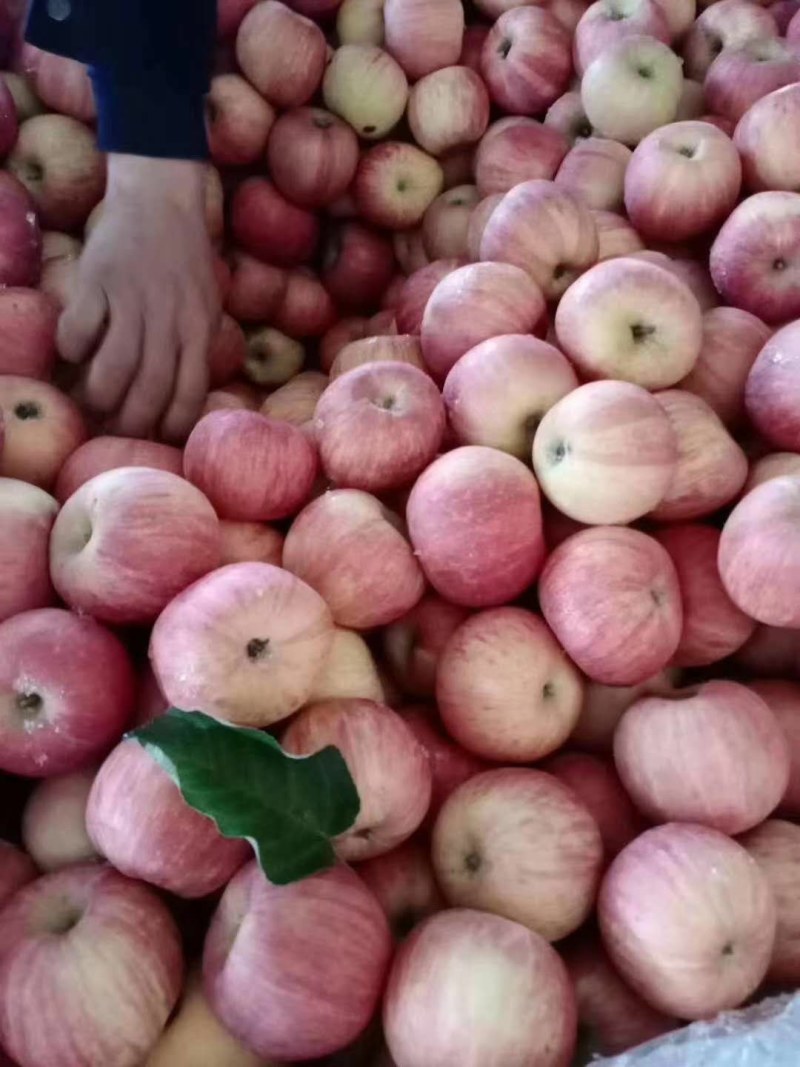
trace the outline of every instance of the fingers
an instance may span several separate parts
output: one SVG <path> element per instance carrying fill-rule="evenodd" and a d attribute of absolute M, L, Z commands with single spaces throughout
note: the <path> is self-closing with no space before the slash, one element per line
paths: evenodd
<path fill-rule="evenodd" d="M 173 393 L 178 355 L 178 336 L 173 317 L 172 303 L 168 303 L 149 307 L 144 328 L 143 354 L 136 375 L 119 412 L 113 423 L 114 430 L 123 436 L 140 437 L 149 436 L 159 424 Z"/>
<path fill-rule="evenodd" d="M 64 360 L 70 363 L 81 363 L 94 351 L 108 323 L 109 310 L 107 297 L 103 289 L 99 284 L 88 281 L 82 284 L 63 312 L 58 323 L 57 346 L 60 354 Z"/>
<path fill-rule="evenodd" d="M 113 305 L 108 329 L 90 365 L 81 393 L 81 400 L 93 411 L 109 415 L 118 409 L 137 372 L 142 357 L 143 335 L 143 320 L 140 307 L 134 302 L 122 302 L 117 299 Z"/>
<path fill-rule="evenodd" d="M 192 322 L 191 329 L 185 332 L 179 357 L 174 396 L 162 424 L 162 435 L 165 440 L 182 442 L 191 430 L 200 415 L 208 390 L 209 382 L 208 355 L 212 333 L 211 324 L 203 317 L 199 317 Z"/>

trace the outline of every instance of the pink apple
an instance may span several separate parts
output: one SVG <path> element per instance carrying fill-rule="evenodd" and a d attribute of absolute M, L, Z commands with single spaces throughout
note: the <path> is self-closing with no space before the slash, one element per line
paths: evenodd
<path fill-rule="evenodd" d="M 777 925 L 774 948 L 767 975 L 767 980 L 780 985 L 794 985 L 800 978 L 800 916 L 797 903 L 800 886 L 800 827 L 784 820 L 770 819 L 741 838 L 741 844 L 755 860 L 770 886 L 775 897 L 777 909 Z"/>
<path fill-rule="evenodd" d="M 365 44 L 343 44 L 333 53 L 326 70 L 323 85 L 323 94 L 326 107 L 349 123 L 360 137 L 370 140 L 381 139 L 392 130 L 403 116 L 408 98 L 408 82 L 402 66 L 387 52 L 378 47 Z"/>
<path fill-rule="evenodd" d="M 734 836 L 759 824 L 778 806 L 789 781 L 789 746 L 781 727 L 765 702 L 746 686 L 726 681 L 713 681 L 669 695 L 642 697 L 628 709 L 615 732 L 614 757 L 620 777 L 637 807 L 653 822 L 698 822 Z"/>
<path fill-rule="evenodd" d="M 241 322 L 262 322 L 270 319 L 280 304 L 285 294 L 288 283 L 288 274 L 285 270 L 260 261 L 252 256 L 237 250 L 231 256 L 231 280 L 230 287 L 225 303 L 226 309 L 233 317 Z"/>
<path fill-rule="evenodd" d="M 699 524 L 677 524 L 657 532 L 655 536 L 668 551 L 677 570 L 684 610 L 683 631 L 674 662 L 681 667 L 707 666 L 723 660 L 743 646 L 755 631 L 755 623 L 733 603 L 724 589 L 717 566 L 720 533 L 712 527 Z"/>
<path fill-rule="evenodd" d="M 796 191 L 800 185 L 800 84 L 792 84 L 769 93 L 753 103 L 738 122 L 734 135 L 734 142 L 741 156 L 745 183 L 752 191 L 773 190 Z"/>
<path fill-rule="evenodd" d="M 668 262 L 663 266 L 690 287 L 703 312 L 719 306 L 720 302 L 719 295 L 711 278 L 705 259 L 701 260 L 677 256 L 673 258 L 667 256 Z"/>
<path fill-rule="evenodd" d="M 736 498 L 743 486 L 748 474 L 747 459 L 742 449 L 728 432 L 716 414 L 703 399 L 681 389 L 672 389 L 657 393 L 656 398 L 664 409 L 674 429 L 678 446 L 678 458 L 673 479 L 661 502 L 652 512 L 652 517 L 659 521 L 684 521 L 707 517 Z"/>
<path fill-rule="evenodd" d="M 442 652 L 452 634 L 468 615 L 465 610 L 444 600 L 433 593 L 428 593 L 411 611 L 386 628 L 383 634 L 383 644 L 385 656 L 395 680 L 403 692 L 416 696 L 426 697 L 434 694 L 437 665 Z"/>
<path fill-rule="evenodd" d="M 579 719 L 570 740 L 582 749 L 601 754 L 609 754 L 612 750 L 614 733 L 621 717 L 631 704 L 644 694 L 670 692 L 674 687 L 678 673 L 676 669 L 669 667 L 636 686 L 609 686 L 589 681 L 585 686 L 585 696 Z"/>
<path fill-rule="evenodd" d="M 395 310 L 398 333 L 412 335 L 420 333 L 424 312 L 431 295 L 441 281 L 455 270 L 464 265 L 463 260 L 455 259 L 437 260 L 411 274 L 406 280 L 399 294 Z"/>
<path fill-rule="evenodd" d="M 230 1033 L 263 1059 L 307 1059 L 327 1054 L 347 1045 L 366 1027 L 378 1004 L 391 954 L 391 934 L 379 902 L 352 870 L 342 865 L 290 885 L 271 885 L 253 861 L 240 870 L 226 889 L 211 923 L 204 947 L 203 970 L 205 994 L 214 1013 Z M 243 924 L 248 936 L 239 936 Z"/>
<path fill-rule="evenodd" d="M 82 226 L 91 211 L 102 199 L 105 183 L 105 160 L 98 150 L 93 132 L 78 121 L 65 115 L 38 115 L 21 124 L 17 142 L 7 161 L 8 168 L 28 190 L 36 206 L 41 224 L 49 228 L 69 231 Z"/>
<path fill-rule="evenodd" d="M 481 75 L 481 57 L 484 43 L 490 31 L 490 27 L 482 23 L 465 26 L 462 41 L 462 48 L 458 63 Z"/>
<path fill-rule="evenodd" d="M 800 0 L 774 0 L 769 5 L 769 10 L 775 19 L 780 34 L 785 35 L 794 16 L 800 8 Z"/>
<path fill-rule="evenodd" d="M 577 142 L 564 159 L 554 179 L 558 186 L 594 210 L 619 211 L 623 206 L 625 174 L 631 158 L 630 149 L 616 141 L 593 137 Z"/>
<path fill-rule="evenodd" d="M 0 176 L 0 255 L 0 284 L 7 286 L 33 286 L 38 281 L 41 262 L 41 237 L 33 202 L 26 188 L 10 174 L 2 172 Z"/>
<path fill-rule="evenodd" d="M 99 474 L 124 467 L 146 467 L 169 472 L 178 475 L 182 473 L 182 454 L 180 449 L 156 442 L 109 436 L 99 436 L 84 442 L 68 458 L 60 470 L 55 488 L 55 496 L 62 504 L 85 483 Z"/>
<path fill-rule="evenodd" d="M 261 562 L 280 566 L 282 557 L 283 535 L 273 527 L 261 523 L 251 522 L 223 521 L 220 524 L 221 548 L 220 565 L 245 562 Z"/>
<path fill-rule="evenodd" d="M 306 268 L 287 271 L 287 286 L 282 300 L 272 316 L 274 327 L 296 340 L 322 336 L 337 319 L 337 309 L 330 295 L 318 277 L 310 270 Z M 281 376 L 281 380 L 270 384 L 283 384 L 285 378 Z"/>
<path fill-rule="evenodd" d="M 767 38 L 749 41 L 735 47 L 728 47 L 718 56 L 707 72 L 704 84 L 704 93 L 709 110 L 737 123 L 752 105 L 772 91 L 800 80 L 800 59 L 790 45 L 774 37 Z"/>
<path fill-rule="evenodd" d="M 795 257 L 800 227 L 800 193 L 783 191 L 761 192 L 745 200 L 736 208 L 722 227 L 711 249 L 710 267 L 713 280 L 725 302 L 748 311 L 770 324 L 781 323 L 800 315 L 800 267 Z"/>
<path fill-rule="evenodd" d="M 0 1036 L 4 1048 L 21 1064 L 53 1064 L 74 1060 L 134 1067 L 149 1056 L 178 999 L 182 982 L 183 963 L 180 935 L 167 908 L 153 892 L 104 865 L 78 865 L 43 876 L 22 890 L 3 911 L 0 925 Z M 19 977 L 26 974 L 60 1022 L 56 1032 L 43 1025 L 39 1013 L 31 1010 L 30 986 Z M 114 1008 L 122 1001 L 128 1006 L 123 1013 Z"/>
<path fill-rule="evenodd" d="M 5 80 L 0 79 L 0 158 L 4 158 L 13 147 L 17 139 L 20 121 L 15 101 L 11 91 Z"/>
<path fill-rule="evenodd" d="M 47 777 L 82 769 L 101 756 L 119 740 L 133 708 L 135 678 L 126 651 L 117 638 L 93 620 L 54 607 L 20 613 L 0 624 L 0 765 L 6 771 L 28 777 Z"/>
<path fill-rule="evenodd" d="M 481 70 L 493 102 L 504 111 L 514 114 L 536 116 L 548 107 L 567 89 L 572 71 L 569 34 L 553 15 L 539 7 L 524 6 L 508 10 L 497 19 L 483 47 Z"/>
<path fill-rule="evenodd" d="M 615 859 L 601 887 L 598 905 L 600 926 L 605 947 L 625 981 L 655 1009 L 683 1019 L 709 1018 L 722 1010 L 738 1007 L 758 988 L 769 966 L 775 934 L 776 908 L 769 883 L 749 854 L 730 838 L 706 826 L 672 823 L 649 830 L 638 838 Z"/>
<path fill-rule="evenodd" d="M 577 74 L 582 75 L 588 67 L 603 51 L 626 37 L 635 36 L 652 38 L 669 45 L 672 38 L 672 32 L 665 13 L 658 0 L 596 0 L 586 10 L 577 25 L 573 42 L 573 53 Z"/>
<path fill-rule="evenodd" d="M 337 377 L 329 386 L 318 402 L 314 419 L 315 436 L 323 469 L 334 485 L 378 493 L 409 485 L 433 459 L 439 450 L 445 430 L 445 409 L 439 390 L 427 374 L 413 366 L 391 362 L 366 364 Z"/>
<path fill-rule="evenodd" d="M 337 36 L 341 44 L 369 44 L 379 46 L 384 44 L 384 21 L 383 16 L 384 0 L 343 0 L 339 9 L 336 22 Z"/>
<path fill-rule="evenodd" d="M 31 45 L 24 44 L 19 59 L 19 65 L 31 78 L 36 94 L 47 110 L 70 116 L 88 125 L 93 125 L 97 115 L 92 84 L 87 67 L 78 61 L 38 49 Z"/>
<path fill-rule="evenodd" d="M 777 448 L 795 452 L 800 451 L 800 334 L 800 323 L 795 322 L 785 327 L 766 340 L 751 369 L 746 381 L 745 400 L 748 415 L 755 428 L 767 442 Z"/>
<path fill-rule="evenodd" d="M 4 907 L 20 888 L 34 880 L 39 872 L 30 856 L 5 840 L 0 840 L 0 907 Z"/>
<path fill-rule="evenodd" d="M 427 209 L 422 223 L 422 233 L 425 250 L 433 261 L 452 258 L 467 258 L 468 250 L 468 236 L 470 219 L 480 199 L 480 195 L 475 185 L 461 185 L 447 190 L 436 198 Z"/>
<path fill-rule="evenodd" d="M 559 132 L 566 138 L 569 145 L 573 146 L 581 140 L 593 137 L 595 132 L 587 116 L 579 90 L 570 90 L 558 98 L 547 111 L 544 120 L 546 126 Z"/>
<path fill-rule="evenodd" d="M 393 230 L 404 230 L 419 224 L 429 206 L 443 189 L 443 173 L 439 164 L 434 158 L 413 145 L 400 142 L 385 142 L 368 150 L 362 155 L 354 181 L 353 191 L 360 215 L 369 223 Z"/>
<path fill-rule="evenodd" d="M 680 381 L 694 366 L 702 345 L 702 314 L 697 301 L 687 286 L 661 267 L 638 259 L 623 257 L 598 264 L 570 286 L 558 306 L 555 323 L 559 345 L 583 377 L 594 378 L 618 378 L 648 389 L 660 389 Z"/>
<path fill-rule="evenodd" d="M 400 715 L 426 753 L 429 761 L 432 777 L 431 801 L 425 824 L 433 824 L 442 805 L 456 788 L 476 774 L 488 769 L 488 764 L 456 743 L 445 731 L 439 719 L 429 709 L 422 706 L 414 706 L 401 709 Z"/>
<path fill-rule="evenodd" d="M 90 767 L 85 769 L 47 779 L 37 784 L 26 803 L 22 819 L 22 835 L 26 850 L 35 861 L 40 870 L 46 872 L 98 859 L 98 854 L 86 831 L 86 803 L 97 769 Z"/>
<path fill-rule="evenodd" d="M 245 16 L 258 0 L 218 0 L 218 9 L 217 30 L 218 38 L 225 39 L 232 37 L 236 32 Z"/>
<path fill-rule="evenodd" d="M 385 704 L 386 696 L 377 665 L 365 640 L 356 632 L 336 626 L 331 647 L 320 672 L 316 677 L 308 703 L 313 704 L 335 700 L 356 698 Z"/>
<path fill-rule="evenodd" d="M 502 119 L 490 126 L 478 145 L 474 164 L 476 184 L 483 198 L 495 193 L 505 193 L 521 182 L 534 179 L 552 180 L 568 149 L 568 142 L 562 133 L 531 118 L 519 116 Z"/>
<path fill-rule="evenodd" d="M 433 72 L 457 63 L 461 52 L 464 27 L 464 13 L 460 0 L 386 0 L 384 7 L 385 46 L 400 64 L 410 79 L 415 80 Z"/>
<path fill-rule="evenodd" d="M 788 741 L 790 753 L 790 766 L 789 783 L 779 805 L 779 812 L 795 818 L 800 812 L 800 686 L 793 682 L 773 680 L 757 680 L 749 683 L 749 687 L 763 699 L 776 718 Z"/>
<path fill-rule="evenodd" d="M 481 259 L 510 263 L 525 270 L 541 289 L 547 299 L 556 300 L 565 292 L 575 278 L 596 262 L 598 253 L 597 231 L 590 211 L 582 202 L 552 182 L 533 180 L 518 185 L 507 194 L 491 214 L 484 229 L 480 245 Z M 517 9 L 525 12 L 533 8 Z"/>
<path fill-rule="evenodd" d="M 87 434 L 85 423 L 78 407 L 73 401 L 50 384 L 23 377 L 9 375 L 0 377 L 0 411 L 4 426 L 4 441 L 0 459 L 0 476 L 20 479 L 48 489 L 53 485 L 60 470 L 67 459 L 85 439 Z"/>
<path fill-rule="evenodd" d="M 293 522 L 284 543 L 283 565 L 314 588 L 326 600 L 338 625 L 360 630 L 387 624 L 402 616 L 416 604 L 424 590 L 424 577 L 411 546 L 400 531 L 400 520 L 374 497 L 353 488 L 329 491 L 308 505 Z"/>
<path fill-rule="evenodd" d="M 218 518 L 207 498 L 189 482 L 169 472 L 145 468 L 125 467 L 99 474 L 82 485 L 64 504 L 54 524 L 50 544 L 51 577 L 58 594 L 73 608 L 112 624 L 151 622 L 179 591 L 220 564 L 220 538 Z"/>
<path fill-rule="evenodd" d="M 236 36 L 236 57 L 244 75 L 269 103 L 281 108 L 301 106 L 309 101 L 321 83 L 327 58 L 326 43 L 322 30 L 310 20 L 294 12 L 277 0 L 267 0 L 254 6 L 243 19 Z"/>
<path fill-rule="evenodd" d="M 94 780 L 86 807 L 86 826 L 90 839 L 100 854 L 106 857 L 119 872 L 181 896 L 191 898 L 205 896 L 223 887 L 250 855 L 249 844 L 242 840 L 223 837 L 212 820 L 189 806 L 167 772 L 138 741 L 131 739 L 120 743 L 104 761 Z"/>
<path fill-rule="evenodd" d="M 564 965 L 556 952 L 539 936 L 517 923 L 501 917 L 469 909 L 452 909 L 425 920 L 397 950 L 383 1008 L 384 1029 L 393 1061 L 408 1067 L 428 1067 L 432 1062 L 458 1063 L 460 1067 L 481 1067 L 495 1058 L 508 1063 L 524 1063 L 526 1058 L 541 1067 L 563 1067 L 571 1061 L 576 1035 L 576 1013 L 574 995 Z M 502 989 L 502 1012 L 486 1012 L 486 997 Z"/>
<path fill-rule="evenodd" d="M 686 77 L 702 80 L 717 57 L 726 49 L 738 47 L 750 41 L 755 41 L 777 36 L 778 30 L 775 20 L 768 10 L 749 0 L 718 0 L 701 13 L 687 35 L 683 48 Z"/>
<path fill-rule="evenodd" d="M 411 89 L 408 105 L 408 120 L 413 137 L 424 150 L 437 157 L 447 152 L 476 143 L 485 133 L 489 120 L 490 101 L 484 83 L 478 74 L 464 66 L 446 66 L 422 77 Z"/>
<path fill-rule="evenodd" d="M 263 727 L 288 716 L 305 704 L 333 641 L 333 625 L 328 607 L 310 587 L 284 570 L 266 563 L 246 562 L 221 567 L 182 592 L 168 606 L 156 622 L 151 636 L 150 657 L 159 684 L 171 706 L 198 711 L 240 724 Z"/>
<path fill-rule="evenodd" d="M 545 554 L 538 487 L 532 473 L 518 460 L 494 449 L 478 446 L 465 446 L 446 453 L 432 463 L 417 481 L 408 500 L 407 515 L 410 536 L 415 552 L 430 583 L 446 600 L 467 607 L 488 607 L 506 603 L 523 593 L 539 574 Z"/>
<path fill-rule="evenodd" d="M 644 243 L 635 229 L 624 216 L 616 213 L 600 210 L 591 210 L 597 234 L 598 244 L 597 262 L 601 263 L 607 260 L 622 257 L 635 257 L 640 251 L 644 250 Z"/>
<path fill-rule="evenodd" d="M 791 43 L 797 43 L 800 39 L 800 18 L 796 13 L 792 18 L 786 30 L 786 39 Z"/>
<path fill-rule="evenodd" d="M 582 679 L 542 619 L 520 608 L 503 607 L 471 615 L 455 632 L 440 654 L 436 678 L 437 705 L 448 733 L 467 750 L 483 758 L 504 763 L 531 763 L 558 749 L 569 736 L 579 716 L 583 692 Z"/>
<path fill-rule="evenodd" d="M 430 264 L 430 259 L 425 250 L 422 229 L 421 225 L 417 227 L 402 231 L 395 231 L 392 236 L 392 240 L 395 258 L 401 272 L 407 276 Z M 378 332 L 373 329 L 372 333 Z"/>
<path fill-rule="evenodd" d="M 682 625 L 682 609 L 677 574 L 667 551 L 654 539 L 632 528 L 596 527 L 573 535 L 552 551 L 539 581 L 539 598 L 545 618 L 569 656 L 590 679 L 611 686 L 639 685 L 669 663 L 679 644 Z"/>
<path fill-rule="evenodd" d="M 696 0 L 656 0 L 666 18 L 671 32 L 674 39 L 680 39 L 691 27 L 696 17 L 699 4 Z"/>
<path fill-rule="evenodd" d="M 332 745 L 339 750 L 347 763 L 359 794 L 361 804 L 356 823 L 335 841 L 337 853 L 344 861 L 357 861 L 389 852 L 413 833 L 420 825 L 428 810 L 431 793 L 431 769 L 426 753 L 397 714 L 386 706 L 369 700 L 343 699 L 312 704 L 294 718 L 282 735 L 281 742 L 286 751 L 296 755 L 307 755 Z"/>
<path fill-rule="evenodd" d="M 211 89 L 206 101 L 209 142 L 212 161 L 218 166 L 240 166 L 252 164 L 262 157 L 270 131 L 275 121 L 274 108 L 239 74 L 220 74 L 212 80 Z"/>
<path fill-rule="evenodd" d="M 359 155 L 357 138 L 352 128 L 336 116 L 320 108 L 306 107 L 287 112 L 278 119 L 269 136 L 267 159 L 270 175 L 279 191 L 292 202 L 306 208 L 318 208 L 331 203 L 346 192 L 355 174 Z"/>
<path fill-rule="evenodd" d="M 524 768 L 502 768 L 477 774 L 453 792 L 443 806 L 433 829 L 432 856 L 437 880 L 448 903 L 455 908 L 478 908 L 517 921 L 552 942 L 576 930 L 592 911 L 603 864 L 603 844 L 597 824 L 573 791 L 549 774 Z"/>
<path fill-rule="evenodd" d="M 404 939 L 419 922 L 442 909 L 444 905 L 439 889 L 435 881 L 427 842 L 418 838 L 411 838 L 389 852 L 360 863 L 357 868 L 358 873 L 380 903 L 398 940 Z"/>
<path fill-rule="evenodd" d="M 365 365 L 390 363 L 394 365 L 400 363 L 423 372 L 425 368 L 419 337 L 407 334 L 369 337 L 354 341 L 344 346 L 334 360 L 330 370 L 330 378 L 331 382 L 345 374 Z M 373 371 L 377 372 L 379 368 L 373 367 Z"/>
<path fill-rule="evenodd" d="M 32 288 L 0 288 L 0 374 L 22 376 L 29 378 L 48 378 L 55 359 L 55 336 L 58 317 L 58 308 L 48 296 Z"/>
<path fill-rule="evenodd" d="M 662 501 L 674 477 L 678 455 L 676 436 L 668 418 L 656 399 L 644 389 L 626 382 L 599 381 L 587 384 L 567 394 L 545 414 L 536 432 L 533 445 L 533 464 L 542 491 L 559 511 L 580 522 L 590 524 L 625 524 L 645 515 Z"/>
<path fill-rule="evenodd" d="M 422 346 L 426 364 L 435 378 L 442 380 L 462 355 L 481 342 L 500 335 L 530 333 L 545 313 L 545 299 L 539 287 L 523 269 L 508 263 L 486 262 L 472 264 L 448 273 L 436 286 L 426 305 L 421 326 Z"/>
<path fill-rule="evenodd" d="M 369 327 L 369 320 L 358 316 L 351 316 L 339 320 L 329 329 L 321 340 L 319 348 L 319 359 L 322 372 L 327 375 L 338 353 L 352 341 L 363 339 L 367 334 Z"/>
<path fill-rule="evenodd" d="M 0 587 L 0 621 L 8 619 L 21 612 L 50 605 L 56 598 L 50 579 L 48 549 L 50 533 L 58 510 L 57 502 L 47 493 L 37 487 L 15 479 L 0 478 L 0 573 L 3 577 Z"/>
<path fill-rule="evenodd" d="M 356 221 L 342 223 L 330 230 L 325 244 L 321 278 L 329 292 L 340 308 L 352 311 L 369 311 L 381 298 L 392 277 L 395 267 L 394 251 L 391 244 L 384 235 Z"/>
<path fill-rule="evenodd" d="M 749 476 L 743 490 L 745 494 L 770 479 L 787 475 L 800 476 L 800 454 L 794 453 L 773 453 L 763 456 L 751 465 Z"/>
<path fill-rule="evenodd" d="M 307 261 L 313 256 L 319 239 L 319 219 L 309 211 L 293 204 L 278 192 L 275 186 L 265 178 L 250 177 L 237 187 L 231 202 L 231 226 L 234 238 L 248 253 L 281 266 L 295 266 Z M 277 0 L 265 0 L 270 4 Z"/>
<path fill-rule="evenodd" d="M 247 354 L 247 343 L 241 326 L 228 313 L 223 313 L 207 353 L 210 382 L 211 388 L 219 388 L 231 382 L 243 368 Z"/>
<path fill-rule="evenodd" d="M 581 98 L 588 120 L 599 135 L 633 146 L 658 127 L 673 122 L 677 114 L 683 87 L 683 69 L 681 61 L 666 44 L 649 36 L 624 37 L 603 50 L 585 71 L 581 84 Z"/>

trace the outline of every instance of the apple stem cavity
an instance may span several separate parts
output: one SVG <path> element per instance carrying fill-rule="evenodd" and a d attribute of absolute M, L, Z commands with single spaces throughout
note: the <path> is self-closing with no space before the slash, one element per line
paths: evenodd
<path fill-rule="evenodd" d="M 253 638 L 248 643 L 246 647 L 247 657 L 253 662 L 258 662 L 268 657 L 270 650 L 270 643 L 269 639 L 263 639 Z"/>
<path fill-rule="evenodd" d="M 13 409 L 15 417 L 23 421 L 28 421 L 41 418 L 42 414 L 41 408 L 35 401 L 24 401 L 17 404 Z"/>

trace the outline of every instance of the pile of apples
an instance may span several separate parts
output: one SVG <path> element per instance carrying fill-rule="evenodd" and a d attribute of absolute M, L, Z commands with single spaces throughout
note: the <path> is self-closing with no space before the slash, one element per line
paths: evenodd
<path fill-rule="evenodd" d="M 102 208 L 105 163 L 95 144 L 92 86 L 82 65 L 28 48 L 0 81 L 0 595 L 0 764 L 7 835 L 0 868 L 0 1062 L 26 1067 L 264 1067 L 293 1062 L 405 1067 L 568 1067 L 579 1026 L 609 1055 L 800 980 L 800 0 L 533 0 L 220 0 L 218 66 L 209 97 L 208 218 L 225 310 L 210 358 L 212 385 L 204 414 L 183 446 L 108 436 L 61 387 L 54 330 L 75 281 L 82 244 Z M 337 840 L 338 867 L 286 887 L 269 884 L 244 841 L 227 839 L 185 800 L 150 752 L 123 734 L 174 706 L 272 732 L 295 755 L 338 746 L 361 795 L 358 822 Z"/>

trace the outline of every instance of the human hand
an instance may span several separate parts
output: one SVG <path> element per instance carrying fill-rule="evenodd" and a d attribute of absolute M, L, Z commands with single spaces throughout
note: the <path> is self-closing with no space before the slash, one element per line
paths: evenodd
<path fill-rule="evenodd" d="M 81 389 L 81 399 L 91 411 L 110 418 L 110 428 L 125 436 L 148 436 L 157 431 L 165 439 L 180 440 L 188 433 L 200 413 L 208 388 L 208 350 L 221 311 L 204 211 L 205 171 L 201 163 L 110 155 L 104 210 L 83 251 L 74 295 L 61 316 L 57 341 L 62 358 L 73 364 L 89 362 Z"/>

